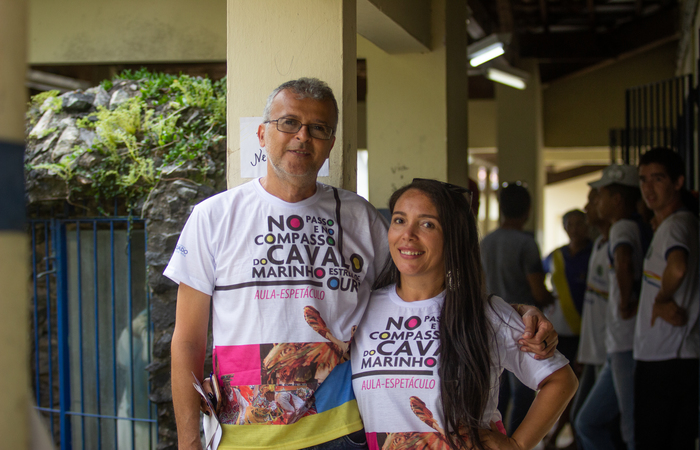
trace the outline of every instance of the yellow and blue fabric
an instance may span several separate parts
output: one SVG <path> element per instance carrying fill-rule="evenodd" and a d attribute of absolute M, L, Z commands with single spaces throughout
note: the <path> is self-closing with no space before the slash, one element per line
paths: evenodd
<path fill-rule="evenodd" d="M 556 293 L 561 311 L 572 333 L 576 335 L 580 335 L 581 325 L 581 317 L 585 295 L 588 265 L 592 249 L 592 243 L 589 243 L 584 249 L 572 255 L 568 245 L 554 250 L 544 261 L 545 270 L 551 274 L 551 281 Z"/>

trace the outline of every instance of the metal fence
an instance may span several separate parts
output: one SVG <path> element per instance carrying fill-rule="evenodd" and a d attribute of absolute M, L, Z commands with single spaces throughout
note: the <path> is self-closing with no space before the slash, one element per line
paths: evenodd
<path fill-rule="evenodd" d="M 691 189 L 696 187 L 697 170 L 696 119 L 700 119 L 697 110 L 699 90 L 693 85 L 693 75 L 686 75 L 627 89 L 625 98 L 626 106 L 625 129 L 610 130 L 611 161 L 632 164 L 637 164 L 641 154 L 652 147 L 669 147 L 680 153 L 686 164 L 686 185 Z"/>
<path fill-rule="evenodd" d="M 48 417 L 52 436 L 61 449 L 111 449 L 118 450 L 155 448 L 157 436 L 156 410 L 149 400 L 149 382 L 146 367 L 151 362 L 152 330 L 145 264 L 146 234 L 144 222 L 138 219 L 121 218 L 30 220 L 33 280 L 32 381 L 38 409 Z"/>

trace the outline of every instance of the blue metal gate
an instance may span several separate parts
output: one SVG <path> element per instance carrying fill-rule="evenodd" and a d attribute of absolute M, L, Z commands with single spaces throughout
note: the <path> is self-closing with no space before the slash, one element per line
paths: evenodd
<path fill-rule="evenodd" d="M 146 234 L 144 222 L 138 218 L 119 218 L 30 220 L 33 280 L 32 381 L 38 409 L 48 418 L 52 435 L 61 449 L 105 449 L 124 450 L 155 448 L 157 436 L 156 409 L 148 397 L 150 390 L 146 367 L 151 362 L 152 330 L 145 264 Z"/>

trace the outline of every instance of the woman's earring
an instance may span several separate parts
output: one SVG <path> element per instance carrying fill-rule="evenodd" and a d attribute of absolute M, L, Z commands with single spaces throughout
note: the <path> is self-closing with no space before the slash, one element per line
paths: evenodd
<path fill-rule="evenodd" d="M 453 291 L 454 291 L 459 287 L 460 283 L 458 276 L 454 275 L 453 274 L 451 270 L 447 272 L 446 277 L 446 286 L 448 290 Z"/>

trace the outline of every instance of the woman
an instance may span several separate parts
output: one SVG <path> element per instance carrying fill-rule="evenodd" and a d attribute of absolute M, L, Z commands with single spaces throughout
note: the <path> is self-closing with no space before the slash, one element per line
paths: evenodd
<path fill-rule="evenodd" d="M 515 311 L 501 299 L 484 295 L 476 224 L 466 198 L 452 186 L 432 180 L 416 180 L 395 193 L 390 199 L 391 223 L 388 234 L 391 259 L 378 279 L 369 305 L 352 345 L 353 386 L 367 434 L 370 449 L 424 448 L 522 449 L 533 448 L 553 425 L 576 390 L 577 382 L 565 358 L 558 353 L 551 359 L 539 361 L 521 352 L 517 343 L 525 327 Z M 504 368 L 512 371 L 527 385 L 540 391 L 526 418 L 510 439 L 506 436 L 497 410 L 498 378 Z"/>

